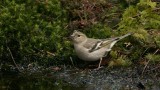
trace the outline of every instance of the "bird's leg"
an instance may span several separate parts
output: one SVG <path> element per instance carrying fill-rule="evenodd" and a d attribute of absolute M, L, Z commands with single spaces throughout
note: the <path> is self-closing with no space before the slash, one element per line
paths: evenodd
<path fill-rule="evenodd" d="M 102 58 L 100 58 L 100 61 L 97 69 L 100 69 L 101 67 Z"/>

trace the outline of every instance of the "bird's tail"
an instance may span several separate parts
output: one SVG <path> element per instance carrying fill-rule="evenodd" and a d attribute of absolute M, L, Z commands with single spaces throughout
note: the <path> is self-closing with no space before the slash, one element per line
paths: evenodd
<path fill-rule="evenodd" d="M 128 36 L 132 35 L 132 33 L 127 33 L 129 34 L 126 34 L 117 38 L 119 40 L 120 40 Z"/>

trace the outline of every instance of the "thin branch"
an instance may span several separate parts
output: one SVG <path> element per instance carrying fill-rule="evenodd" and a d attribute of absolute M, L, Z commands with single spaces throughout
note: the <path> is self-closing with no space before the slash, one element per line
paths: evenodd
<path fill-rule="evenodd" d="M 143 69 L 142 74 L 143 75 L 145 70 L 148 65 L 150 61 L 149 59 Z M 155 55 L 159 50 L 158 48 L 154 53 L 153 55 Z"/>
<path fill-rule="evenodd" d="M 49 51 L 41 50 L 35 47 L 34 48 L 34 49 L 43 54 L 52 55 L 50 56 L 55 56 L 55 54 Z"/>
<path fill-rule="evenodd" d="M 71 62 L 74 68 L 75 65 L 74 65 L 72 57 L 70 57 Z"/>
<path fill-rule="evenodd" d="M 21 71 L 15 61 L 12 53 L 9 47 L 7 47 L 8 50 L 11 56 L 12 60 L 14 64 L 17 68 L 20 73 Z"/>
<path fill-rule="evenodd" d="M 158 48 L 154 53 L 154 56 L 159 50 Z"/>
<path fill-rule="evenodd" d="M 148 65 L 150 61 L 149 59 L 143 69 L 142 74 L 143 77 L 144 72 L 146 69 L 146 68 Z"/>
<path fill-rule="evenodd" d="M 46 52 L 46 53 L 52 56 L 55 56 L 55 54 L 51 52 L 47 51 Z"/>

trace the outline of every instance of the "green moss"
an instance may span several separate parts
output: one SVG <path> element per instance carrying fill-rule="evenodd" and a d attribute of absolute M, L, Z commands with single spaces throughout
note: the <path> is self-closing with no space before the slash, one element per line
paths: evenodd
<path fill-rule="evenodd" d="M 150 54 L 148 54 L 144 57 L 146 57 L 146 59 L 150 60 L 152 62 L 160 62 L 160 55 Z"/>
<path fill-rule="evenodd" d="M 140 57 L 144 57 L 144 55 L 153 54 L 154 50 L 146 51 L 148 47 L 156 50 L 160 47 L 159 27 L 160 29 L 160 16 L 158 11 L 156 11 L 157 4 L 155 2 L 151 2 L 151 0 L 140 0 L 140 2 L 136 4 L 136 3 L 124 8 L 120 3 L 112 4 L 116 2 L 116 1 L 112 3 L 107 1 L 97 1 L 89 0 L 87 3 L 83 0 L 66 0 L 68 1 L 60 0 L 42 0 L 38 1 L 32 0 L 23 0 L 19 1 L 15 0 L 10 1 L 6 0 L 0 3 L 0 42 L 0 61 L 3 62 L 12 63 L 12 59 L 11 54 L 13 54 L 13 58 L 15 59 L 16 63 L 23 63 L 38 62 L 43 65 L 47 64 L 51 65 L 62 64 L 68 64 L 69 57 L 75 56 L 74 50 L 71 43 L 67 39 L 70 33 L 75 29 L 80 30 L 86 34 L 90 37 L 97 38 L 105 38 L 119 36 L 123 35 L 129 32 L 133 32 L 133 34 L 115 45 L 122 49 L 111 51 L 111 56 L 113 60 L 116 59 L 120 60 L 120 62 L 129 58 L 131 60 L 139 60 Z M 125 52 L 125 49 L 128 49 L 129 53 L 124 57 L 121 57 L 125 54 L 118 52 Z M 132 44 L 127 47 L 123 46 L 126 41 Z M 9 52 L 8 47 L 11 51 L 11 53 Z"/>
<path fill-rule="evenodd" d="M 132 64 L 131 60 L 128 60 L 125 56 L 121 56 L 115 60 L 110 61 L 108 67 L 121 66 L 130 66 Z"/>
<path fill-rule="evenodd" d="M 64 47 L 63 48 L 64 43 L 62 42 L 67 32 L 68 31 L 64 30 L 62 25 L 66 25 L 66 20 L 63 18 L 67 18 L 62 14 L 66 11 L 61 9 L 61 5 L 59 0 L 53 0 L 55 1 L 49 0 L 48 2 L 40 1 L 33 1 L 35 2 L 29 1 L 18 1 L 14 0 L 10 2 L 6 1 L 2 2 L 0 2 L 1 11 L 0 18 L 0 27 L 1 41 L 3 41 L 0 47 L 2 48 L 0 52 L 3 52 L 0 56 L 4 56 L 1 58 L 6 60 L 11 61 L 10 53 L 8 52 L 7 47 L 10 48 L 14 58 L 15 58 L 16 62 L 22 62 L 27 58 L 28 61 L 36 61 L 43 58 L 44 60 L 41 61 L 41 63 L 45 62 L 45 60 L 52 59 L 53 61 L 56 60 L 53 56 L 49 57 L 50 56 L 46 54 L 46 52 L 50 52 L 56 54 L 54 55 L 62 54 Z"/>
<path fill-rule="evenodd" d="M 118 30 L 119 29 L 121 33 L 129 32 L 133 32 L 132 38 L 130 40 L 133 46 L 132 53 L 131 51 L 130 58 L 133 60 L 140 60 L 141 56 L 142 58 L 144 54 L 151 53 L 155 53 L 152 50 L 148 51 L 147 50 L 148 48 L 157 49 L 159 48 L 159 35 L 159 31 L 157 31 L 160 26 L 160 15 L 159 17 L 158 12 L 154 11 L 156 9 L 157 5 L 155 2 L 151 2 L 151 0 L 140 0 L 140 1 L 137 5 L 133 6 L 128 6 L 130 7 L 126 9 L 123 15 L 121 22 L 120 21 Z"/>

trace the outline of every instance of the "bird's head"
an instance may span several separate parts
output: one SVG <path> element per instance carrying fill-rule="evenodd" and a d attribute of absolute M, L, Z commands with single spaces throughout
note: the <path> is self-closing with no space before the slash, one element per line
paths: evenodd
<path fill-rule="evenodd" d="M 74 31 L 70 36 L 70 38 L 73 42 L 74 43 L 78 44 L 83 42 L 86 41 L 87 37 L 86 35 L 79 31 L 75 30 Z"/>

